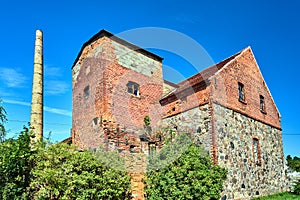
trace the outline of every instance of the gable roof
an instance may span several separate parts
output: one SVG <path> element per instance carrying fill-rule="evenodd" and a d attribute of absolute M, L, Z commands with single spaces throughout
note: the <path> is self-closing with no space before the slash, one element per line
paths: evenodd
<path fill-rule="evenodd" d="M 171 96 L 181 92 L 185 90 L 186 89 L 190 88 L 196 84 L 205 83 L 213 76 L 225 66 L 243 52 L 245 50 L 243 50 L 218 63 L 205 69 L 197 74 L 194 75 L 177 84 L 178 88 L 177 88 L 170 93 L 163 97 L 162 99 L 164 99 Z"/>
<path fill-rule="evenodd" d="M 163 58 L 155 54 L 140 47 L 126 41 L 103 29 L 102 29 L 88 40 L 88 41 L 83 44 L 80 51 L 77 56 L 71 68 L 73 68 L 79 59 L 85 47 L 89 45 L 95 41 L 103 37 L 107 37 L 113 40 L 114 41 L 119 43 L 127 47 L 132 50 L 140 53 L 144 55 L 153 59 L 161 62 L 163 59 Z"/>

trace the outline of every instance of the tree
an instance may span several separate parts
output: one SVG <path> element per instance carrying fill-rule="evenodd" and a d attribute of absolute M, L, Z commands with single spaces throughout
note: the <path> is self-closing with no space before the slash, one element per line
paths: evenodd
<path fill-rule="evenodd" d="M 295 171 L 300 172 L 300 158 L 296 156 L 293 158 L 289 155 L 287 157 L 287 164 L 290 169 Z"/>
<path fill-rule="evenodd" d="M 4 108 L 2 108 L 4 107 L 0 105 L 0 142 L 4 142 L 3 141 L 5 137 L 6 131 L 4 125 L 4 124 L 7 120 L 6 116 L 6 112 Z M 0 98 L 0 103 L 2 102 Z"/>
<path fill-rule="evenodd" d="M 0 144 L 0 153 L 1 151 L 0 158 L 0 199 L 20 199 L 25 196 L 26 189 L 29 185 L 30 160 L 32 153 L 30 146 L 30 137 L 28 128 L 24 127 L 22 132 L 19 135 L 17 139 L 10 139 L 6 140 Z"/>
<path fill-rule="evenodd" d="M 290 169 L 297 172 L 300 172 L 300 158 L 296 156 L 293 159 L 289 154 L 287 157 L 287 164 Z M 293 189 L 293 193 L 298 194 L 296 195 L 300 195 L 300 179 L 299 179 L 294 182 L 295 185 Z"/>
<path fill-rule="evenodd" d="M 189 142 L 190 140 L 187 134 L 182 134 L 177 137 L 174 143 L 167 145 L 156 155 L 148 161 L 150 164 L 148 170 L 147 177 L 145 181 L 146 185 L 145 191 L 147 195 L 147 199 L 153 200 L 174 199 L 219 199 L 222 188 L 222 184 L 226 177 L 226 170 L 212 163 L 208 154 L 204 152 L 202 148 Z M 177 160 L 172 158 L 180 151 L 180 156 L 177 155 Z M 181 146 L 184 146 L 183 151 L 177 149 Z M 168 161 L 167 157 L 171 157 Z M 163 163 L 161 164 L 153 164 L 155 163 Z M 167 166 L 165 164 L 169 162 Z"/>

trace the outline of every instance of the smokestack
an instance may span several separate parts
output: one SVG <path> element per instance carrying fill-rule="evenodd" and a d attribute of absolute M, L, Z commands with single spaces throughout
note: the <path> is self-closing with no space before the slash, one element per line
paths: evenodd
<path fill-rule="evenodd" d="M 43 34 L 41 30 L 36 30 L 35 48 L 34 53 L 34 69 L 33 76 L 32 95 L 31 110 L 30 123 L 31 129 L 33 132 L 35 136 L 34 140 L 37 141 L 42 139 L 43 137 Z"/>

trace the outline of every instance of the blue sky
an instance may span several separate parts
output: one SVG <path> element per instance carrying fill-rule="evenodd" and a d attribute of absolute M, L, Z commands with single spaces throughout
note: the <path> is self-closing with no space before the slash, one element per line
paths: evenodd
<path fill-rule="evenodd" d="M 59 141 L 69 136 L 71 125 L 71 67 L 83 43 L 100 30 L 105 29 L 115 34 L 132 29 L 144 27 L 160 27 L 178 31 L 190 37 L 199 43 L 207 52 L 214 61 L 218 62 L 250 45 L 279 110 L 282 116 L 283 139 L 285 155 L 300 156 L 299 103 L 299 81 L 300 68 L 299 64 L 300 28 L 300 2 L 296 0 L 282 1 L 178 1 L 144 1 L 140 0 L 122 1 L 82 1 L 76 0 L 46 1 L 26 1 L 2 0 L 0 10 L 1 27 L 0 38 L 0 97 L 4 100 L 3 104 L 8 113 L 8 121 L 7 126 L 10 130 L 9 137 L 14 135 L 29 121 L 32 79 L 34 39 L 35 29 L 42 29 L 44 33 L 45 94 L 45 133 L 52 132 L 52 139 Z M 195 73 L 195 69 L 185 60 L 179 57 L 163 51 L 152 50 L 165 58 L 164 64 L 178 70 L 181 75 L 188 77 Z M 170 76 L 169 81 L 178 81 Z"/>

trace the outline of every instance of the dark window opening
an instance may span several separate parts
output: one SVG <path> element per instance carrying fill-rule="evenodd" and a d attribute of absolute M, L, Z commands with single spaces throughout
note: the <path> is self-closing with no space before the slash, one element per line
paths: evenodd
<path fill-rule="evenodd" d="M 243 84 L 239 82 L 238 85 L 238 91 L 239 97 L 239 101 L 243 101 L 244 103 L 245 99 L 244 90 L 244 85 Z"/>
<path fill-rule="evenodd" d="M 128 82 L 127 85 L 127 92 L 136 96 L 139 96 L 139 85 L 136 83 L 132 82 Z"/>
<path fill-rule="evenodd" d="M 90 93 L 89 86 L 88 86 L 84 88 L 84 98 L 87 99 L 89 97 Z"/>
<path fill-rule="evenodd" d="M 97 125 L 98 123 L 98 117 L 97 117 L 93 119 L 93 125 Z"/>
<path fill-rule="evenodd" d="M 265 100 L 263 96 L 261 94 L 260 97 L 260 110 L 264 112 L 265 112 Z"/>
<path fill-rule="evenodd" d="M 135 149 L 134 151 L 135 146 L 134 145 L 130 145 L 130 153 L 135 153 Z"/>

